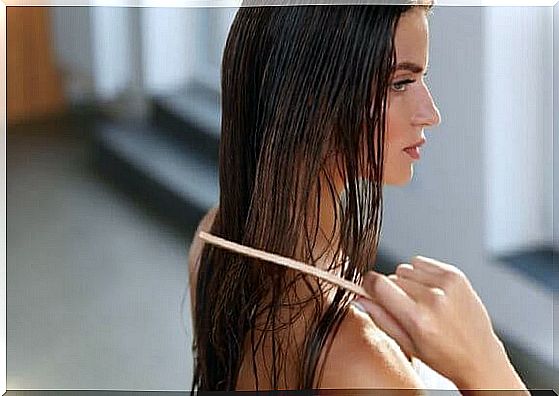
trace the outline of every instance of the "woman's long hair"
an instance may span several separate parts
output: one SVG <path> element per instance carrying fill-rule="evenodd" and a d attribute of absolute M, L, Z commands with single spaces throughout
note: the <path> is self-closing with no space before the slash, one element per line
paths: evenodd
<path fill-rule="evenodd" d="M 211 233 L 235 242 L 285 256 L 298 258 L 313 266 L 322 256 L 312 255 L 318 233 L 317 222 L 322 190 L 330 191 L 330 199 L 343 209 L 334 218 L 339 237 L 331 248 L 334 258 L 343 257 L 340 275 L 359 284 L 363 272 L 373 267 L 382 223 L 382 180 L 387 92 L 395 61 L 394 34 L 399 17 L 412 6 L 361 6 L 297 6 L 240 8 L 232 25 L 224 51 L 222 67 L 222 118 L 220 152 L 220 201 Z M 273 389 L 283 388 L 312 389 L 320 383 L 319 359 L 330 335 L 335 334 L 347 310 L 351 294 L 338 288 L 330 304 L 323 304 L 323 287 L 315 279 L 279 266 L 229 252 L 206 244 L 200 258 L 194 315 L 194 367 L 193 390 L 235 390 L 244 353 L 252 353 L 252 367 L 258 390 L 257 364 L 265 364 L 268 385 Z M 307 305 L 313 308 L 300 345 L 293 345 L 286 334 Z M 346 183 L 341 197 L 334 191 L 333 178 L 323 166 L 332 153 L 342 154 L 338 171 Z M 311 299 L 285 302 L 295 285 L 303 282 L 313 294 Z M 263 340 L 269 341 L 271 360 L 257 363 L 256 354 Z M 286 364 L 289 359 L 298 378 L 286 379 Z M 287 309 L 294 313 L 286 323 L 279 314 Z M 341 264 L 332 260 L 330 268 Z"/>

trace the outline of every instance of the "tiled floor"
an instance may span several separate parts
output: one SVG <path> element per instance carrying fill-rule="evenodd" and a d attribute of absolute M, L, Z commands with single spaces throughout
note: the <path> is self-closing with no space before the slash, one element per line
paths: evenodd
<path fill-rule="evenodd" d="M 83 135 L 63 126 L 51 124 L 24 129 L 8 128 L 7 181 L 7 389 L 144 389 L 179 390 L 190 389 L 192 363 L 190 349 L 191 340 L 189 300 L 181 301 L 187 290 L 186 256 L 190 237 L 152 214 L 131 198 L 108 183 L 91 169 L 88 147 Z"/>

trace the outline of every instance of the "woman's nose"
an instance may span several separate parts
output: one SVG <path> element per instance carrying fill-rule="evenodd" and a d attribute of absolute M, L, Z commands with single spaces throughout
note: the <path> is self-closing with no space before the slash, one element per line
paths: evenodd
<path fill-rule="evenodd" d="M 425 86 L 425 90 L 420 99 L 418 105 L 417 110 L 414 116 L 414 124 L 424 127 L 435 127 L 439 125 L 441 121 L 441 116 L 439 110 L 435 104 L 429 89 Z"/>

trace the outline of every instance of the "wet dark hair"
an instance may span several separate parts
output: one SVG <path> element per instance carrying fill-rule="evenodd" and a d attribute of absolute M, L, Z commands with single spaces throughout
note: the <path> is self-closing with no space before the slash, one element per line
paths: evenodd
<path fill-rule="evenodd" d="M 223 55 L 222 72 L 222 118 L 220 152 L 220 201 L 210 233 L 238 243 L 301 260 L 314 266 L 323 255 L 312 255 L 318 233 L 317 223 L 308 219 L 317 219 L 321 200 L 321 183 L 327 183 L 330 199 L 343 209 L 333 218 L 340 236 L 332 248 L 335 257 L 345 257 L 339 275 L 356 283 L 362 282 L 362 273 L 374 266 L 382 220 L 382 172 L 387 93 L 395 62 L 394 33 L 400 16 L 414 6 L 324 6 L 241 7 L 231 27 Z M 322 298 L 323 288 L 313 277 L 278 266 L 229 252 L 206 243 L 200 257 L 194 313 L 194 365 L 193 390 L 235 390 L 243 355 L 251 352 L 256 388 L 259 388 L 256 354 L 264 339 L 271 345 L 271 362 L 267 362 L 267 379 L 270 388 L 310 389 L 320 385 L 319 359 L 330 335 L 335 335 L 347 311 L 351 294 L 338 288 L 331 303 L 325 304 Z M 291 326 L 307 306 L 313 309 L 300 345 L 286 344 Z M 333 185 L 333 175 L 323 166 L 331 154 L 342 154 L 337 170 L 345 182 L 344 194 L 338 196 Z M 312 295 L 308 300 L 289 299 L 290 291 L 303 281 Z M 299 378 L 286 379 L 287 347 Z M 291 311 L 288 323 L 280 322 L 279 312 Z M 330 269 L 339 264 L 332 261 Z"/>

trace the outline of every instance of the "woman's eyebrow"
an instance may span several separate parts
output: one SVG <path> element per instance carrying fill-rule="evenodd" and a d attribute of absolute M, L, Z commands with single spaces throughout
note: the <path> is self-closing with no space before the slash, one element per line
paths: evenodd
<path fill-rule="evenodd" d="M 398 64 L 397 64 L 394 70 L 395 71 L 404 70 L 409 71 L 413 73 L 422 73 L 424 69 L 423 67 L 415 63 L 411 62 L 402 62 Z"/>

